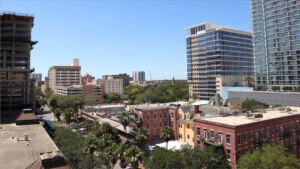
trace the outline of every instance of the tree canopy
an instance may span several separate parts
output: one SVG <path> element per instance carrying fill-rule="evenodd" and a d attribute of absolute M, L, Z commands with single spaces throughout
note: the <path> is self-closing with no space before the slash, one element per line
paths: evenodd
<path fill-rule="evenodd" d="M 197 148 L 192 148 L 188 146 L 187 146 L 180 150 L 172 151 L 164 149 L 165 148 L 156 148 L 151 152 L 151 156 L 150 157 L 146 159 L 145 164 L 146 168 L 149 169 L 166 169 L 164 168 L 181 169 L 183 168 L 188 169 L 197 169 L 201 168 L 214 169 L 226 169 L 230 168 L 230 167 L 227 161 L 224 157 L 224 156 L 218 153 L 212 148 L 210 147 L 204 150 L 203 151 Z"/>
<path fill-rule="evenodd" d="M 238 164 L 238 168 L 241 169 L 254 169 L 252 168 L 261 169 L 296 169 L 300 168 L 300 163 L 299 159 L 297 159 L 295 155 L 289 153 L 286 148 L 280 145 L 276 145 L 272 146 L 270 145 L 267 145 L 263 146 L 262 151 L 252 151 L 254 152 L 249 151 L 239 159 Z"/>
<path fill-rule="evenodd" d="M 269 108 L 269 105 L 265 103 L 254 100 L 245 100 L 247 101 L 243 101 L 242 104 L 242 109 L 247 110 L 260 109 L 265 108 Z"/>
<path fill-rule="evenodd" d="M 121 96 L 117 93 L 109 93 L 109 94 L 105 96 L 105 99 L 107 103 L 117 103 L 121 101 Z"/>
<path fill-rule="evenodd" d="M 177 82 L 173 85 L 170 83 L 164 83 L 158 86 L 148 86 L 144 87 L 134 86 L 126 86 L 124 89 L 124 94 L 127 94 L 130 98 L 130 103 L 133 104 L 139 104 L 149 102 L 154 103 L 161 102 L 159 103 L 165 102 L 169 102 L 183 100 L 188 100 L 188 86 L 186 82 L 187 81 L 175 81 Z"/>

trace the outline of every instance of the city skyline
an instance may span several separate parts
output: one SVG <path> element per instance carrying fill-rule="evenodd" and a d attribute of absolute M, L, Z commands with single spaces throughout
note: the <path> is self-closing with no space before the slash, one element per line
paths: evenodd
<path fill-rule="evenodd" d="M 119 1 L 110 2 L 106 1 L 97 2 L 92 0 L 87 2 L 73 1 L 60 2 L 58 1 L 22 1 L 14 0 L 12 1 L 4 1 L 1 7 L 3 11 L 13 11 L 28 14 L 33 14 L 35 18 L 35 28 L 32 34 L 32 39 L 39 41 L 32 52 L 32 67 L 35 68 L 35 73 L 42 73 L 44 78 L 47 74 L 48 68 L 52 66 L 69 65 L 72 58 L 79 58 L 82 69 L 82 74 L 89 73 L 97 78 L 107 74 L 127 73 L 131 75 L 133 71 L 142 70 L 146 72 L 146 79 L 150 79 L 150 71 L 153 80 L 170 79 L 187 79 L 186 64 L 186 47 L 185 43 L 186 33 L 185 28 L 197 24 L 208 22 L 235 28 L 241 30 L 251 32 L 251 21 L 249 1 L 237 2 L 233 0 L 224 2 L 219 0 L 211 2 L 204 2 L 190 1 L 188 4 L 183 1 L 145 1 L 141 2 L 133 1 L 126 1 L 126 3 Z M 228 11 L 228 7 L 236 9 Z M 200 8 L 203 10 L 196 10 Z"/>

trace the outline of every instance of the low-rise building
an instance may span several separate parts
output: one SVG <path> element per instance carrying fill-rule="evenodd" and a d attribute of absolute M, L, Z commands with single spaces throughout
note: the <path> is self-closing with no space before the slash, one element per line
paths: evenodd
<path fill-rule="evenodd" d="M 189 105 L 187 106 L 183 106 L 178 108 L 177 111 L 178 115 L 177 116 L 177 129 L 178 127 L 177 133 L 178 137 L 177 139 L 182 141 L 190 143 L 194 143 L 194 134 L 193 119 L 195 112 L 199 106 Z M 196 110 L 195 108 L 196 106 Z"/>
<path fill-rule="evenodd" d="M 77 85 L 74 85 L 70 86 L 57 86 L 56 90 L 56 94 L 60 95 L 69 96 L 78 95 L 82 95 L 83 97 L 86 101 L 90 101 L 90 99 L 93 99 L 94 104 L 100 104 L 104 102 L 104 91 L 103 86 L 99 85 L 91 85 L 87 86 Z"/>
<path fill-rule="evenodd" d="M 194 145 L 203 148 L 207 145 L 212 145 L 217 147 L 224 152 L 226 157 L 235 169 L 236 163 L 241 155 L 246 153 L 249 150 L 259 150 L 264 143 L 273 144 L 280 144 L 289 148 L 290 152 L 299 156 L 299 147 L 298 147 L 300 135 L 300 107 L 292 107 L 290 108 L 283 108 L 263 110 L 256 112 L 227 116 L 201 117 L 195 116 L 194 121 Z"/>
<path fill-rule="evenodd" d="M 150 135 L 150 141 L 154 141 L 155 140 L 160 139 L 160 132 L 161 128 L 168 125 L 169 126 L 176 126 L 176 124 L 174 125 L 175 124 L 171 124 L 171 118 L 174 117 L 175 113 L 176 112 L 171 112 L 169 111 L 169 107 L 165 106 L 154 106 L 156 107 L 150 106 L 142 106 L 144 107 L 135 108 L 134 111 L 137 117 L 137 119 L 142 125 L 145 129 L 147 129 Z M 173 122 L 174 123 L 175 123 L 175 117 Z"/>
<path fill-rule="evenodd" d="M 104 75 L 103 74 L 102 79 L 122 79 L 123 81 L 123 85 L 124 87 L 129 85 L 129 83 L 131 79 L 131 78 L 128 74 L 124 73 L 120 74 L 114 75 Z"/>

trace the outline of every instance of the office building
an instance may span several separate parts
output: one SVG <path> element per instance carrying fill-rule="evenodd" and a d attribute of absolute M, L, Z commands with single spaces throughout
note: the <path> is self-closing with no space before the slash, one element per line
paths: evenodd
<path fill-rule="evenodd" d="M 103 74 L 102 79 L 123 79 L 123 85 L 124 87 L 129 85 L 129 81 L 130 83 L 131 78 L 128 74 L 124 73 L 123 74 L 111 75 L 104 75 Z"/>
<path fill-rule="evenodd" d="M 10 120 L 14 120 L 23 107 L 31 107 L 34 103 L 33 89 L 34 81 L 30 79 L 30 74 L 35 70 L 30 68 L 30 53 L 33 46 L 37 42 L 31 40 L 31 30 L 33 26 L 34 17 L 26 15 L 11 13 L 3 13 L 0 15 L 1 19 L 1 24 L 0 22 L 1 29 L 0 33 L 1 39 L 1 54 L 0 69 L 1 81 L 0 85 L 1 91 L 0 95 L 1 99 L 1 111 L 2 117 L 6 116 L 5 117 Z"/>
<path fill-rule="evenodd" d="M 231 116 L 205 117 L 194 117 L 194 145 L 203 149 L 206 145 L 214 146 L 226 154 L 225 156 L 231 164 L 233 168 L 236 168 L 236 164 L 240 156 L 246 153 L 250 150 L 261 150 L 263 144 L 272 144 L 270 145 L 281 144 L 288 148 L 289 152 L 299 156 L 299 139 L 300 117 L 300 107 L 293 107 L 289 108 L 285 108 L 269 109 L 264 112 L 257 112 Z"/>
<path fill-rule="evenodd" d="M 40 73 L 31 73 L 30 75 L 30 79 L 34 79 L 36 81 L 42 81 L 42 74 Z"/>
<path fill-rule="evenodd" d="M 89 102 L 91 101 L 95 104 L 100 104 L 104 102 L 104 90 L 102 85 L 73 85 L 71 86 L 57 86 L 56 90 L 56 94 L 65 96 L 69 96 L 82 95 L 85 101 Z"/>
<path fill-rule="evenodd" d="M 186 28 L 188 34 L 186 38 L 187 52 L 187 71 L 189 87 L 189 93 L 190 97 L 202 100 L 208 100 L 216 94 L 220 90 L 221 86 L 242 86 L 244 77 L 253 76 L 253 56 L 252 37 L 251 33 L 246 32 L 222 26 L 215 25 L 207 23 L 197 25 Z"/>
<path fill-rule="evenodd" d="M 101 83 L 104 87 L 104 90 L 105 94 L 116 93 L 117 93 L 122 96 L 123 94 L 123 79 L 103 79 L 100 81 L 100 85 Z"/>
<path fill-rule="evenodd" d="M 256 87 L 271 88 L 274 86 L 285 87 L 300 87 L 300 22 L 299 18 L 300 12 L 300 1 L 296 0 L 251 0 L 252 24 L 253 30 L 255 66 Z"/>
<path fill-rule="evenodd" d="M 133 74 L 133 81 L 138 82 L 147 80 L 145 78 L 145 72 L 143 71 L 134 71 Z"/>
<path fill-rule="evenodd" d="M 71 61 L 71 66 L 79 66 L 79 58 L 73 58 Z"/>
<path fill-rule="evenodd" d="M 57 85 L 58 86 L 64 86 L 79 85 L 80 83 L 80 75 L 81 67 L 79 66 L 53 66 L 48 70 L 49 88 L 56 92 Z"/>

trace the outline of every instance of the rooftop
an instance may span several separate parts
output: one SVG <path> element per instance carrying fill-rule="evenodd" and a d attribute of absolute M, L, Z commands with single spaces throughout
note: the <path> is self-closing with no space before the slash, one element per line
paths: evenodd
<path fill-rule="evenodd" d="M 154 110 L 167 109 L 170 107 L 168 106 L 158 106 L 160 105 L 156 106 L 152 106 L 148 105 L 150 106 L 141 106 L 135 107 L 135 109 L 145 111 L 150 110 Z"/>
<path fill-rule="evenodd" d="M 4 124 L 6 125 L 1 125 L 0 132 L 0 168 L 7 169 L 23 169 L 31 164 L 39 158 L 41 153 L 60 151 L 46 132 L 42 125 L 38 124 L 28 125 Z M 28 141 L 26 141 L 25 133 L 28 135 Z"/>
<path fill-rule="evenodd" d="M 204 121 L 216 123 L 223 124 L 231 126 L 238 126 L 250 124 L 268 120 L 274 119 L 291 116 L 298 115 L 300 115 L 300 107 L 291 107 L 287 108 L 283 108 L 285 109 L 283 111 L 282 108 L 272 109 L 268 109 L 264 112 L 258 113 L 253 113 L 253 116 L 251 116 L 247 117 L 246 114 L 242 114 L 234 116 L 235 115 L 223 117 L 219 116 L 215 117 L 203 117 L 197 118 L 197 121 Z M 259 118 L 254 117 L 255 114 L 260 114 L 263 116 Z"/>

